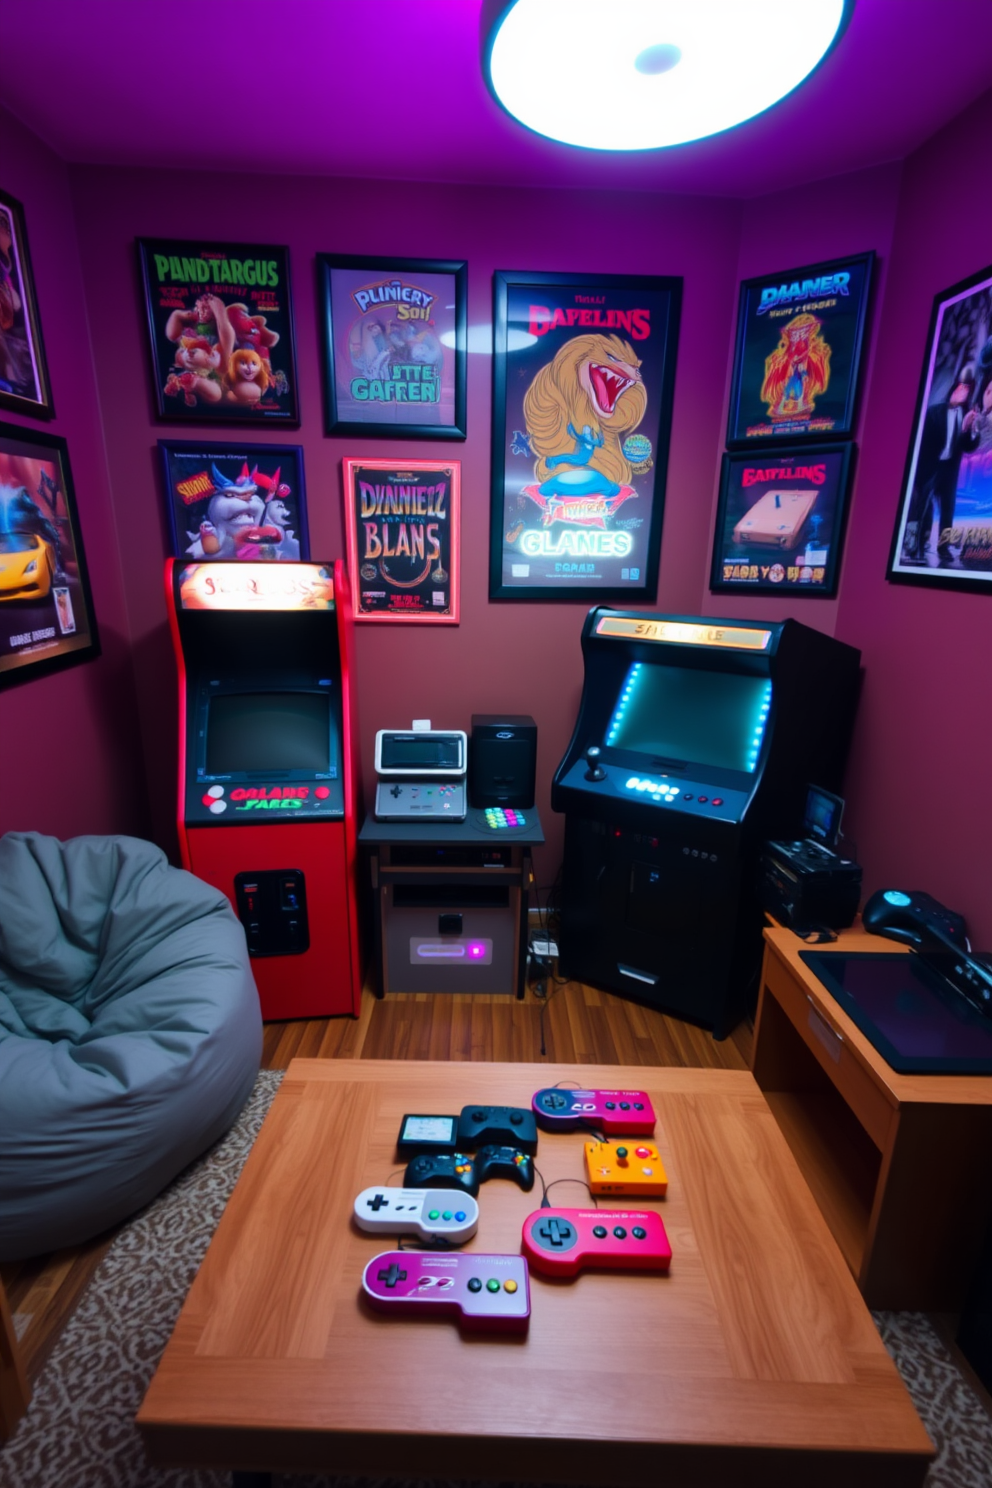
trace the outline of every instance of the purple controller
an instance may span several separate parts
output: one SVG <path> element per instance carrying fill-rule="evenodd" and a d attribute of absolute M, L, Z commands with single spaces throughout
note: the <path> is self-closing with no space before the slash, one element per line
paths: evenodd
<path fill-rule="evenodd" d="M 528 1329 L 530 1314 L 528 1266 L 523 1256 L 472 1252 L 450 1252 L 440 1253 L 396 1250 L 380 1253 L 367 1264 L 361 1285 L 371 1305 L 385 1312 L 429 1315 L 433 1313 L 453 1314 L 466 1329 L 481 1331 L 522 1332 Z"/>
<path fill-rule="evenodd" d="M 580 1128 L 592 1128 L 606 1135 L 650 1135 L 655 1131 L 656 1117 L 650 1098 L 645 1091 L 623 1090 L 582 1090 L 554 1087 L 540 1090 L 533 1095 L 532 1106 L 538 1125 L 547 1131 L 570 1131 Z"/>

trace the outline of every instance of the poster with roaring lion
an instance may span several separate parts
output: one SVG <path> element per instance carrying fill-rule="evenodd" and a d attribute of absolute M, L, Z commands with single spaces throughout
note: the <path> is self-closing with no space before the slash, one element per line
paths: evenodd
<path fill-rule="evenodd" d="M 603 600 L 654 597 L 657 581 L 682 283 L 681 278 L 528 274 L 499 271 L 495 276 L 494 449 L 490 555 L 491 598 Z"/>
<path fill-rule="evenodd" d="M 727 442 L 730 449 L 776 440 L 852 438 L 858 378 L 874 256 L 870 253 L 749 279 L 741 285 Z"/>

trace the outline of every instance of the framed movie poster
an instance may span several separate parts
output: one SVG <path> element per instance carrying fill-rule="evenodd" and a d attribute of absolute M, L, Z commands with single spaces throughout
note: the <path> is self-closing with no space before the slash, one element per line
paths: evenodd
<path fill-rule="evenodd" d="M 325 431 L 329 434 L 464 440 L 466 433 L 467 266 L 465 262 L 347 256 L 317 254 L 319 300 L 324 342 Z"/>
<path fill-rule="evenodd" d="M 719 500 L 709 588 L 718 593 L 785 593 L 803 596 L 830 596 L 836 593 L 855 446 L 847 443 L 795 446 L 724 454 L 722 464 Z"/>
<path fill-rule="evenodd" d="M 887 573 L 889 580 L 992 593 L 992 265 L 935 297 L 927 338 L 923 368 Z"/>
<path fill-rule="evenodd" d="M 348 563 L 355 619 L 374 621 L 401 621 L 431 624 L 458 624 L 459 614 L 460 462 L 410 461 L 347 458 L 342 462 Z"/>
<path fill-rule="evenodd" d="M 853 434 L 858 379 L 874 257 L 873 252 L 746 280 L 741 284 L 736 342 L 731 387 L 727 445 L 732 448 L 770 440 L 846 438 Z"/>
<path fill-rule="evenodd" d="M 49 385 L 29 256 L 23 210 L 19 201 L 0 190 L 0 408 L 38 418 L 51 418 L 54 412 Z"/>
<path fill-rule="evenodd" d="M 220 423 L 297 426 L 299 421 L 288 248 L 267 245 L 139 239 L 138 248 L 149 329 L 155 399 L 159 419 L 170 422 Z"/>
<path fill-rule="evenodd" d="M 66 440 L 62 437 L 0 422 L 0 688 L 96 657 L 100 649 L 73 489 Z"/>
<path fill-rule="evenodd" d="M 497 271 L 494 277 L 494 389 L 489 598 L 531 600 L 653 599 L 657 582 L 682 288 L 681 277 L 551 274 Z"/>
<path fill-rule="evenodd" d="M 185 443 L 159 440 L 158 446 L 162 459 L 166 507 L 170 525 L 172 556 L 205 560 L 306 561 L 310 558 L 302 447 L 264 444 Z"/>

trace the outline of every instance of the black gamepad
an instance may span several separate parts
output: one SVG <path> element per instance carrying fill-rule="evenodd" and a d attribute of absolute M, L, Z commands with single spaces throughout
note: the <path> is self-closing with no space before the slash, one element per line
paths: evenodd
<path fill-rule="evenodd" d="M 474 1197 L 478 1194 L 480 1179 L 475 1159 L 462 1153 L 442 1154 L 422 1154 L 412 1159 L 405 1170 L 404 1187 L 460 1190 Z"/>
<path fill-rule="evenodd" d="M 965 919 L 923 891 L 905 891 L 889 889 L 877 891 L 867 901 L 862 912 L 862 925 L 867 932 L 901 941 L 917 949 L 939 948 L 941 944 L 967 951 L 968 945 Z"/>
<path fill-rule="evenodd" d="M 485 1145 L 510 1146 L 532 1156 L 536 1153 L 538 1137 L 535 1115 L 531 1109 L 496 1106 L 469 1105 L 462 1108 L 458 1121 L 457 1138 L 460 1150 L 473 1151 Z"/>
<path fill-rule="evenodd" d="M 480 1184 L 491 1178 L 506 1178 L 516 1182 L 527 1193 L 533 1188 L 535 1176 L 533 1160 L 529 1155 L 511 1146 L 491 1144 L 480 1148 L 475 1157 L 476 1173 Z"/>

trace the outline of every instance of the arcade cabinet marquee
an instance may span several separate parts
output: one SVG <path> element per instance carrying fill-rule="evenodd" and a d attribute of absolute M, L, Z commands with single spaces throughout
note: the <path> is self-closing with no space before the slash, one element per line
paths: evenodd
<path fill-rule="evenodd" d="M 178 828 L 183 867 L 227 894 L 244 927 L 265 1020 L 360 1013 L 361 981 L 356 905 L 357 723 L 351 688 L 351 611 L 343 563 L 190 563 L 170 558 L 166 568 L 167 605 L 178 668 L 180 712 Z"/>

